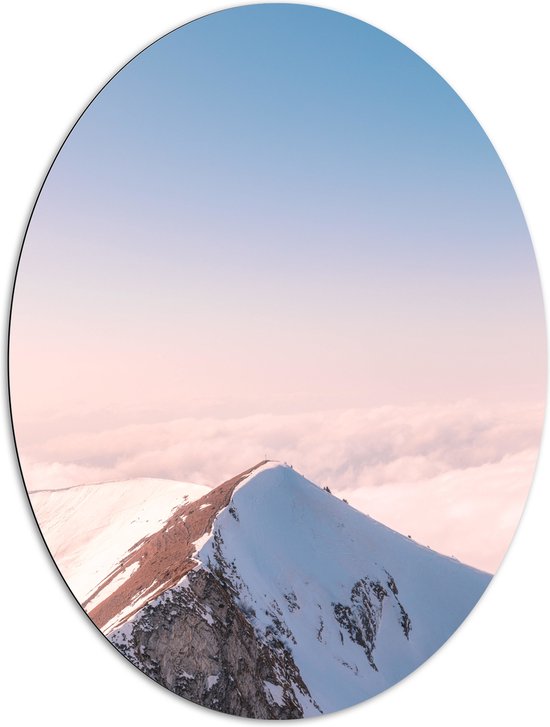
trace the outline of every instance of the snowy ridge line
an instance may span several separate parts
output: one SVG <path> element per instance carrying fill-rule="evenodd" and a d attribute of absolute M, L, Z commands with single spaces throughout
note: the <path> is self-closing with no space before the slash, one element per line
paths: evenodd
<path fill-rule="evenodd" d="M 106 486 L 110 485 L 123 484 L 126 480 L 106 480 L 88 483 L 80 483 L 64 487 L 45 489 L 28 490 L 29 495 L 44 493 L 51 493 L 64 492 L 78 488 Z M 159 478 L 149 477 L 137 477 L 132 480 L 138 482 L 156 481 Z M 179 481 L 172 478 L 163 478 L 164 481 L 180 485 L 193 484 Z"/>
<path fill-rule="evenodd" d="M 371 516 L 346 501 L 347 507 L 376 524 L 379 527 L 383 528 L 404 540 L 442 558 L 446 558 L 455 562 L 463 563 L 456 556 L 443 553 L 432 548 L 407 535 L 407 536 L 386 524 L 375 519 Z M 294 471 L 298 475 L 303 478 L 305 486 L 309 486 L 324 492 L 329 496 L 334 497 L 339 500 L 339 496 L 332 493 L 321 486 L 309 480 L 290 465 L 273 460 L 268 460 L 269 464 L 273 466 L 279 466 L 288 468 Z M 486 575 L 493 575 L 475 566 L 465 563 L 467 567 Z M 236 491 L 242 488 L 246 483 L 248 479 L 236 488 Z M 268 469 L 267 466 L 261 469 Z"/>
<path fill-rule="evenodd" d="M 99 628 L 105 628 L 121 611 L 125 613 L 125 620 L 130 618 L 147 603 L 140 602 L 139 606 L 128 610 L 138 593 L 151 592 L 151 600 L 158 597 L 163 591 L 174 587 L 184 575 L 197 566 L 195 555 L 197 551 L 196 542 L 203 544 L 205 536 L 209 534 L 217 514 L 227 505 L 236 486 L 253 472 L 268 463 L 262 461 L 200 497 L 175 509 L 159 530 L 146 536 L 128 552 L 108 576 L 109 583 L 137 562 L 140 567 L 133 570 L 127 579 L 107 597 L 88 611 L 90 617 Z M 96 590 L 87 601 L 92 602 L 100 591 Z M 155 581 L 163 585 L 153 591 L 152 586 Z M 102 589 L 107 584 L 104 579 Z"/>

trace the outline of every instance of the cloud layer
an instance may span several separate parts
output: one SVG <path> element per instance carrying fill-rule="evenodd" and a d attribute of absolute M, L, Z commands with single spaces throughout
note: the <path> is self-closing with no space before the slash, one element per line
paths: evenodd
<path fill-rule="evenodd" d="M 517 524 L 533 476 L 543 416 L 542 406 L 528 405 L 483 406 L 473 401 L 442 405 L 393 406 L 284 415 L 264 414 L 231 419 L 191 418 L 121 427 L 105 432 L 80 432 L 53 438 L 20 453 L 28 490 L 57 488 L 79 483 L 147 476 L 192 481 L 213 486 L 265 457 L 288 462 L 309 478 L 346 498 L 355 506 L 374 517 L 436 549 L 493 572 L 499 564 Z"/>

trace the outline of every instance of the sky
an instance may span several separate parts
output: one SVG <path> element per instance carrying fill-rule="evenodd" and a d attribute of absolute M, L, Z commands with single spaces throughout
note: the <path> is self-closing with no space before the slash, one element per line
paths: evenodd
<path fill-rule="evenodd" d="M 145 50 L 107 84 L 79 121 L 59 153 L 38 200 L 24 244 L 14 295 L 10 344 L 11 399 L 17 443 L 29 489 L 128 476 L 158 476 L 216 484 L 269 454 L 322 481 L 392 526 L 489 569 L 495 569 L 512 534 L 532 478 L 544 412 L 546 352 L 543 305 L 535 258 L 522 212 L 501 161 L 474 117 L 439 75 L 398 41 L 351 17 L 304 6 L 246 6 L 210 15 L 174 31 Z M 472 524 L 492 523 L 490 535 L 471 537 Z"/>

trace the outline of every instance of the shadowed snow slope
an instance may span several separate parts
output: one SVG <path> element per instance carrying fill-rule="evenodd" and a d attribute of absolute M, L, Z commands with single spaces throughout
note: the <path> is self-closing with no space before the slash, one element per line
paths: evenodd
<path fill-rule="evenodd" d="M 104 628 L 115 645 L 144 672 L 177 693 L 218 710 L 248 716 L 271 718 L 301 717 L 344 708 L 376 694 L 410 673 L 444 643 L 474 606 L 490 580 L 489 575 L 434 552 L 376 522 L 305 479 L 286 464 L 262 463 L 214 490 L 174 514 L 165 527 L 131 551 L 136 556 L 120 565 L 133 570 L 127 582 L 139 583 L 139 572 L 157 561 L 159 550 L 177 559 L 179 537 L 183 556 L 194 561 L 177 583 L 155 591 L 149 574 L 118 615 L 111 606 Z M 172 545 L 167 549 L 164 541 L 171 537 Z"/>

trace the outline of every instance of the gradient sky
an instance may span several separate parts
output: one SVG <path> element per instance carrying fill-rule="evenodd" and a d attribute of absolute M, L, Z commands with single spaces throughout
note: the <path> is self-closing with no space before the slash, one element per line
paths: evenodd
<path fill-rule="evenodd" d="M 321 9 L 291 5 L 260 5 L 217 13 L 178 29 L 144 51 L 107 84 L 66 141 L 40 195 L 25 242 L 15 291 L 11 343 L 11 391 L 16 434 L 23 454 L 43 445 L 44 439 L 77 433 L 92 434 L 123 426 L 193 417 L 236 418 L 260 414 L 273 415 L 476 400 L 532 407 L 542 403 L 545 393 L 545 341 L 543 304 L 534 254 L 518 201 L 494 149 L 468 109 L 434 70 L 396 40 L 358 20 Z M 67 460 L 61 443 L 52 462 Z"/>

